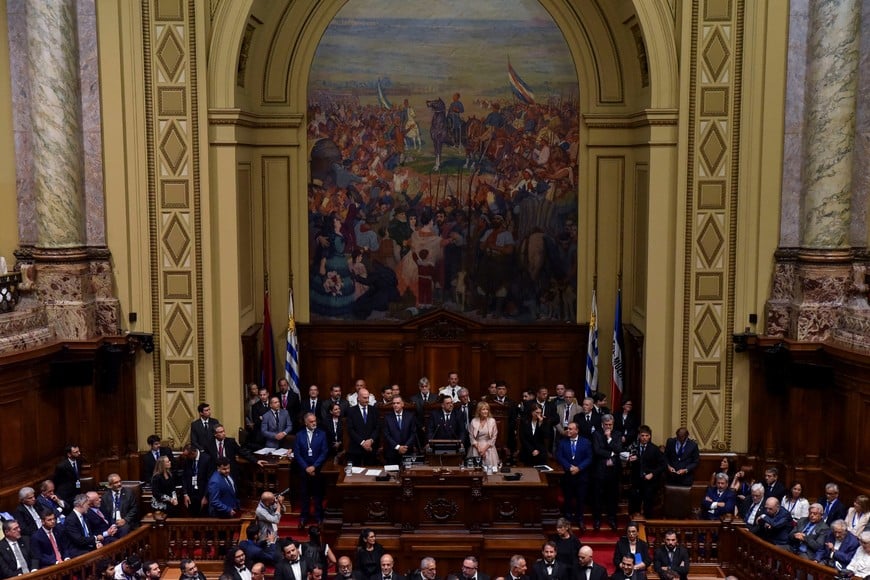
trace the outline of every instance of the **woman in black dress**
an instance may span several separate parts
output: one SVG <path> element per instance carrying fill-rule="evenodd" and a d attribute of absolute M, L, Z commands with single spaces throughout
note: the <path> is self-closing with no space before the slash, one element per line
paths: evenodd
<path fill-rule="evenodd" d="M 161 456 L 155 464 L 154 474 L 151 481 L 152 495 L 151 505 L 153 509 L 163 512 L 168 515 L 176 515 L 178 503 L 176 492 L 176 482 L 172 470 L 171 459 L 167 456 Z"/>
<path fill-rule="evenodd" d="M 384 552 L 383 546 L 376 541 L 376 536 L 374 531 L 368 528 L 364 528 L 361 532 L 359 538 L 356 551 L 356 556 L 355 569 L 360 571 L 364 578 L 369 578 L 380 572 L 380 559 Z"/>
<path fill-rule="evenodd" d="M 626 530 L 626 535 L 618 540 L 614 551 L 613 560 L 618 569 L 618 566 L 624 556 L 630 556 L 635 561 L 634 570 L 646 572 L 647 567 L 651 565 L 652 561 L 650 557 L 648 543 L 639 538 L 639 529 L 637 524 L 633 521 L 628 523 Z"/>
<path fill-rule="evenodd" d="M 559 518 L 556 522 L 556 533 L 549 538 L 556 544 L 556 560 L 568 566 L 572 570 L 576 569 L 578 562 L 578 554 L 581 544 L 577 536 L 573 533 L 570 522 L 565 518 Z"/>

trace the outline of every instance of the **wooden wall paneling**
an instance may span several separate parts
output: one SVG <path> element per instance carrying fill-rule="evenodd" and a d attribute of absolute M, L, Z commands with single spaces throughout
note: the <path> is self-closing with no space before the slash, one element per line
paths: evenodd
<path fill-rule="evenodd" d="M 460 384 L 468 388 L 473 395 L 479 386 L 470 384 L 466 380 L 469 376 L 466 371 L 468 367 L 464 354 L 464 344 L 456 342 L 421 342 L 417 344 L 419 354 L 419 364 L 418 370 L 421 376 L 427 376 L 434 389 L 439 389 L 447 384 L 448 373 L 455 371 L 459 373 L 460 379 Z"/>

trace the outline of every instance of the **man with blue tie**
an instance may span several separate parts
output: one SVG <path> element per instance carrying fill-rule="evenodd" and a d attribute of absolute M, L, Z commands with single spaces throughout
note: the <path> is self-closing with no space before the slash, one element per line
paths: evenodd
<path fill-rule="evenodd" d="M 215 464 L 213 460 L 208 454 L 189 444 L 182 449 L 182 457 L 186 460 L 183 469 L 182 483 L 184 504 L 191 516 L 197 517 L 201 515 L 208 502 L 206 491 L 210 475 L 213 473 Z"/>
<path fill-rule="evenodd" d="M 384 458 L 386 464 L 399 464 L 408 453 L 413 453 L 415 447 L 416 431 L 416 422 L 413 414 L 404 412 L 404 403 L 402 397 L 397 395 L 392 398 L 391 404 L 393 412 L 385 414 L 384 423 Z"/>
<path fill-rule="evenodd" d="M 583 510 L 589 478 L 589 470 L 592 460 L 592 447 L 588 439 L 579 437 L 578 425 L 574 422 L 570 422 L 565 430 L 566 438 L 561 440 L 555 457 L 565 472 L 562 482 L 564 500 L 563 513 L 565 517 L 578 523 L 581 533 L 585 528 L 583 522 Z"/>
<path fill-rule="evenodd" d="M 209 506 L 208 512 L 210 517 L 229 518 L 237 517 L 240 512 L 240 505 L 237 496 L 236 482 L 232 478 L 230 474 L 230 461 L 224 458 L 217 461 L 217 469 L 209 480 L 207 489 Z"/>
<path fill-rule="evenodd" d="M 317 427 L 317 417 L 315 413 L 307 412 L 303 418 L 305 428 L 297 434 L 295 442 L 295 456 L 296 462 L 301 472 L 301 488 L 300 528 L 305 526 L 309 518 L 311 499 L 314 504 L 314 518 L 320 523 L 323 519 L 323 505 L 325 484 L 320 471 L 328 456 L 328 446 L 325 433 Z"/>
<path fill-rule="evenodd" d="M 91 531 L 89 526 L 86 521 L 86 516 L 90 506 L 86 494 L 80 494 L 75 496 L 73 503 L 73 510 L 65 520 L 64 527 L 69 544 L 69 557 L 74 557 L 85 554 L 97 548 L 102 547 L 103 535 L 98 535 Z"/>
<path fill-rule="evenodd" d="M 824 543 L 825 538 L 830 530 L 823 518 L 823 506 L 818 503 L 810 504 L 807 517 L 800 518 L 789 535 L 789 545 L 792 552 L 806 559 L 812 559 Z"/>
<path fill-rule="evenodd" d="M 377 453 L 379 437 L 378 420 L 378 414 L 377 407 L 369 406 L 370 394 L 366 388 L 361 388 L 357 393 L 357 404 L 349 409 L 347 419 L 349 446 L 347 454 L 348 460 L 357 465 L 377 465 Z"/>

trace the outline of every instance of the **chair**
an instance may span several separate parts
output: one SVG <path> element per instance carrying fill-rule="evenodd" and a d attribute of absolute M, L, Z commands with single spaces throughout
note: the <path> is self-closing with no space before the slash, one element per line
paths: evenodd
<path fill-rule="evenodd" d="M 692 488 L 684 486 L 664 485 L 664 494 L 663 517 L 667 519 L 691 519 L 693 508 L 691 497 Z"/>

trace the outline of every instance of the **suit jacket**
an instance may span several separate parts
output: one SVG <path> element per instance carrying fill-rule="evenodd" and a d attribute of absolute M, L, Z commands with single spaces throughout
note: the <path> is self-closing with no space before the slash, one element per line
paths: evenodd
<path fill-rule="evenodd" d="M 777 500 L 781 501 L 782 497 L 788 493 L 786 487 L 782 481 L 776 480 L 772 486 L 770 485 L 764 484 L 765 494 L 765 499 L 772 497 L 776 498 Z M 825 500 L 818 502 L 825 506 Z"/>
<path fill-rule="evenodd" d="M 276 392 L 274 396 L 279 397 L 280 408 L 286 410 L 292 419 L 298 416 L 301 406 L 301 401 L 299 396 L 293 390 L 288 389 L 287 393 Z"/>
<path fill-rule="evenodd" d="M 399 574 L 394 571 L 391 576 L 392 580 L 407 580 L 407 577 L 401 574 Z M 384 577 L 382 573 L 377 573 L 369 578 L 369 580 L 384 580 Z M 487 580 L 489 580 L 488 578 L 487 576 Z"/>
<path fill-rule="evenodd" d="M 21 529 L 22 536 L 29 537 L 39 529 L 40 525 L 36 523 L 30 513 L 23 504 L 20 504 L 13 515 L 15 519 L 19 524 Z M 40 508 L 38 504 L 33 507 L 38 512 Z"/>
<path fill-rule="evenodd" d="M 56 560 L 52 546 L 44 528 L 40 528 L 31 538 L 30 548 L 33 559 L 38 565 L 39 569 L 56 564 Z M 70 558 L 68 540 L 62 526 L 57 525 L 52 531 L 59 550 L 63 559 Z"/>
<path fill-rule="evenodd" d="M 133 529 L 138 526 L 139 518 L 138 500 L 133 492 L 126 488 L 122 487 L 120 491 L 120 502 L 119 507 L 120 517 L 124 519 L 127 523 L 128 528 Z M 114 522 L 114 502 L 112 490 L 108 490 L 103 493 L 100 510 L 110 522 Z"/>
<path fill-rule="evenodd" d="M 300 429 L 305 427 L 304 426 L 303 416 L 311 411 L 311 400 L 307 397 L 302 400 L 297 422 L 296 424 L 300 426 Z M 319 427 L 322 423 L 323 407 L 325 408 L 324 399 L 318 398 L 315 403 L 314 413 Z"/>
<path fill-rule="evenodd" d="M 841 543 L 839 549 L 830 552 L 824 544 L 828 542 L 833 543 L 835 540 L 833 531 L 829 531 L 824 538 L 821 546 L 815 555 L 814 559 L 819 562 L 833 567 L 836 562 L 840 563 L 844 569 L 854 556 L 860 545 L 858 538 L 849 532 Z"/>
<path fill-rule="evenodd" d="M 340 418 L 335 426 L 333 419 L 330 417 L 325 420 L 323 427 L 324 432 L 325 432 L 330 455 L 332 455 L 342 450 L 345 425 L 345 418 Z M 335 443 L 339 444 L 338 448 L 335 447 Z"/>
<path fill-rule="evenodd" d="M 233 486 L 239 486 L 239 481 L 233 481 L 233 485 L 224 477 L 216 470 L 210 478 L 207 485 L 209 503 L 208 507 L 209 517 L 230 518 L 232 510 L 239 511 L 240 505 L 237 496 L 237 491 Z"/>
<path fill-rule="evenodd" d="M 331 419 L 329 409 L 334 401 L 330 398 L 322 401 L 321 408 L 321 415 L 320 420 L 322 424 L 324 424 Z M 345 398 L 341 398 L 338 402 L 341 412 L 341 417 L 346 416 L 349 404 Z"/>
<path fill-rule="evenodd" d="M 262 442 L 263 438 L 261 431 L 262 421 L 262 416 L 269 412 L 270 408 L 268 402 L 258 401 L 251 406 L 250 415 L 252 426 L 251 434 L 253 438 L 258 444 Z"/>
<path fill-rule="evenodd" d="M 431 412 L 427 439 L 430 441 L 434 439 L 447 440 L 464 440 L 465 434 L 465 426 L 463 422 L 461 414 L 455 408 L 450 414 L 449 422 L 446 420 L 444 411 L 440 409 Z"/>
<path fill-rule="evenodd" d="M 678 441 L 676 437 L 672 437 L 667 440 L 665 447 L 665 456 L 668 466 L 672 467 L 676 470 L 686 469 L 687 473 L 679 475 L 668 472 L 668 481 L 674 485 L 691 486 L 694 478 L 694 472 L 699 463 L 699 451 L 697 443 L 688 437 L 684 443 L 682 450 L 678 454 L 677 447 Z"/>
<path fill-rule="evenodd" d="M 614 551 L 613 560 L 614 566 L 618 566 L 621 561 L 623 556 L 628 555 L 632 555 L 628 538 L 624 536 L 617 541 Z M 643 562 L 645 563 L 648 569 L 653 563 L 649 554 L 649 544 L 643 540 L 638 539 L 636 545 L 636 553 L 632 556 L 636 558 L 636 554 L 640 554 Z"/>
<path fill-rule="evenodd" d="M 592 437 L 592 446 L 594 459 L 592 471 L 592 475 L 595 479 L 602 480 L 611 480 L 618 478 L 622 471 L 622 465 L 619 455 L 622 450 L 621 439 L 621 433 L 614 429 L 611 433 L 611 437 L 609 443 L 602 430 L 597 430 Z M 610 459 L 610 465 L 607 464 Z"/>
<path fill-rule="evenodd" d="M 192 460 L 187 461 L 183 469 L 182 484 L 183 492 L 192 499 L 197 498 L 201 498 L 206 495 L 209 478 L 215 470 L 215 465 L 213 459 L 205 452 L 200 452 L 199 458 L 196 462 Z M 195 475 L 197 483 L 196 488 L 194 488 L 193 481 Z M 196 463 L 196 470 L 194 470 L 194 463 Z"/>
<path fill-rule="evenodd" d="M 233 566 L 228 569 L 226 567 L 223 574 L 234 580 L 242 580 L 242 577 L 238 570 Z M 246 567 L 249 571 L 251 567 L 247 565 L 248 562 L 246 554 Z"/>
<path fill-rule="evenodd" d="M 290 562 L 283 558 L 276 564 L 274 574 L 273 576 L 274 580 L 305 580 L 307 576 L 307 562 L 300 557 L 299 563 L 300 567 L 300 578 L 296 578 L 292 570 Z"/>
<path fill-rule="evenodd" d="M 367 416 L 364 421 L 360 405 L 355 405 L 348 410 L 347 422 L 347 426 L 349 438 L 349 446 L 348 453 L 351 455 L 360 455 L 364 452 L 360 444 L 362 441 L 370 439 L 373 441 L 373 451 L 377 449 L 379 440 L 378 412 L 376 407 L 369 406 L 367 409 Z"/>
<path fill-rule="evenodd" d="M 558 417 L 555 402 L 548 400 L 542 405 L 535 399 L 535 400 L 523 402 L 523 416 L 527 417 L 531 417 L 531 411 L 536 407 L 541 408 L 542 410 L 545 423 L 552 427 L 553 424 L 558 421 Z"/>
<path fill-rule="evenodd" d="M 845 519 L 847 512 L 847 507 L 841 500 L 837 499 L 826 511 L 826 515 L 824 516 L 825 522 L 829 525 L 835 521 L 841 519 Z M 827 508 L 826 498 L 819 498 L 819 502 L 823 507 Z M 777 496 L 780 498 L 783 496 Z"/>
<path fill-rule="evenodd" d="M 67 513 L 70 510 L 71 502 L 65 502 L 65 506 L 61 506 L 51 500 L 40 494 L 41 495 L 37 495 L 37 504 L 42 507 L 37 507 L 37 511 L 44 509 L 55 513 L 59 522 L 63 514 Z"/>
<path fill-rule="evenodd" d="M 600 415 L 592 411 L 588 421 L 582 407 L 580 412 L 574 416 L 573 420 L 578 426 L 580 436 L 590 441 L 593 433 L 601 428 Z"/>
<path fill-rule="evenodd" d="M 246 539 L 239 542 L 238 547 L 244 551 L 246 556 L 246 562 L 255 563 L 262 563 L 268 566 L 273 566 L 277 560 L 277 544 L 268 545 L 264 542 L 256 542 Z"/>
<path fill-rule="evenodd" d="M 632 481 L 635 486 L 643 481 L 646 484 L 656 484 L 666 467 L 664 456 L 657 445 L 651 441 L 645 447 L 644 451 L 641 455 L 639 446 L 637 451 L 638 455 L 636 460 L 631 463 L 631 475 Z M 652 480 L 648 481 L 642 478 L 648 473 L 653 473 L 654 476 Z"/>
<path fill-rule="evenodd" d="M 532 422 L 524 419 L 519 426 L 519 437 L 521 445 L 520 450 L 520 461 L 526 465 L 537 465 L 546 464 L 548 460 L 548 440 L 551 430 L 547 422 L 543 420 L 537 427 L 534 434 L 532 434 Z M 536 456 L 531 455 L 535 449 L 540 453 Z"/>
<path fill-rule="evenodd" d="M 153 476 L 156 463 L 156 459 L 150 450 L 142 455 L 141 470 L 140 479 L 143 481 L 150 481 Z M 172 450 L 167 447 L 160 447 L 158 453 L 160 457 L 165 456 L 169 457 L 170 461 L 174 461 L 174 456 Z"/>
<path fill-rule="evenodd" d="M 726 514 L 733 514 L 736 502 L 736 495 L 734 491 L 727 487 L 721 494 L 716 486 L 709 486 L 706 491 L 705 496 L 701 506 L 701 519 L 712 520 L 717 519 Z M 724 502 L 725 506 L 717 506 L 712 513 L 710 511 L 712 503 Z"/>
<path fill-rule="evenodd" d="M 556 459 L 566 473 L 566 477 L 572 466 L 576 466 L 580 468 L 579 476 L 584 476 L 588 475 L 592 460 L 592 447 L 588 440 L 578 436 L 576 450 L 572 455 L 571 444 L 571 440 L 567 438 L 560 441 L 556 454 Z"/>
<path fill-rule="evenodd" d="M 81 475 L 82 463 L 81 459 L 76 460 L 78 474 L 67 457 L 65 457 L 56 465 L 53 481 L 55 485 L 55 492 L 68 506 L 72 506 L 72 502 L 76 494 L 81 492 L 80 487 L 76 485 L 80 480 Z"/>
<path fill-rule="evenodd" d="M 605 567 L 597 563 L 592 563 L 591 572 L 589 575 L 589 580 L 607 580 L 608 578 L 607 571 Z M 577 569 L 573 570 L 574 578 L 577 580 L 587 580 L 585 570 L 579 569 L 579 564 Z M 618 569 L 617 573 L 621 573 Z"/>
<path fill-rule="evenodd" d="M 416 447 L 417 435 L 417 427 L 415 415 L 411 412 L 403 411 L 402 416 L 402 426 L 399 428 L 395 412 L 391 411 L 384 415 L 383 427 L 384 449 L 385 456 L 398 445 L 408 446 L 410 450 Z"/>
<path fill-rule="evenodd" d="M 830 530 L 828 526 L 824 521 L 820 521 L 806 534 L 804 531 L 810 522 L 809 517 L 804 517 L 799 519 L 789 536 L 789 544 L 793 552 L 799 554 L 806 554 L 806 558 L 813 558 L 820 548 L 824 547 L 824 540 Z M 804 541 L 797 540 L 794 535 L 799 533 L 805 533 Z"/>
<path fill-rule="evenodd" d="M 208 439 L 213 438 L 214 429 L 216 428 L 219 423 L 218 419 L 212 418 L 207 419 L 207 426 L 203 425 L 202 418 L 198 418 L 192 422 L 190 428 L 190 444 L 201 450 L 206 450 Z"/>
<path fill-rule="evenodd" d="M 782 546 L 788 545 L 788 538 L 789 534 L 792 530 L 793 521 L 788 511 L 781 507 L 777 511 L 773 516 L 766 514 L 757 519 L 757 528 L 755 532 L 758 536 L 775 545 Z"/>
<path fill-rule="evenodd" d="M 764 514 L 764 500 L 761 501 L 755 513 L 755 521 L 751 522 L 746 520 L 753 505 L 753 501 L 751 497 L 747 497 L 742 504 L 738 505 L 738 514 L 746 523 L 748 529 L 754 533 L 756 533 L 756 523 L 759 516 Z"/>
<path fill-rule="evenodd" d="M 0 578 L 7 578 L 17 576 L 21 571 L 7 537 L 0 541 Z M 33 560 L 30 549 L 30 542 L 29 538 L 22 536 L 17 542 L 28 569 L 33 569 Z"/>
<path fill-rule="evenodd" d="M 321 428 L 316 428 L 313 433 L 309 448 L 309 436 L 306 428 L 297 433 L 294 450 L 296 463 L 302 471 L 306 470 L 309 466 L 314 466 L 316 471 L 319 473 L 328 456 L 328 446 L 326 433 Z"/>
<path fill-rule="evenodd" d="M 653 560 L 653 566 L 655 571 L 662 577 L 663 568 L 666 567 L 679 574 L 681 580 L 686 580 L 689 572 L 690 560 L 688 552 L 685 547 L 679 545 L 675 548 L 672 563 L 669 557 L 667 548 L 662 545 L 656 549 Z"/>
<path fill-rule="evenodd" d="M 623 434 L 624 440 L 623 445 L 627 447 L 636 441 L 638 433 L 638 428 L 640 424 L 634 413 L 630 413 L 627 417 L 623 417 L 622 411 L 614 415 L 614 429 L 619 431 Z"/>
<path fill-rule="evenodd" d="M 88 528 L 88 532 L 86 535 L 81 520 L 74 509 L 65 520 L 63 527 L 69 543 L 69 551 L 67 555 L 70 557 L 75 557 L 89 552 L 96 549 L 96 533 Z"/>
<path fill-rule="evenodd" d="M 554 424 L 556 433 L 559 438 L 565 437 L 565 429 L 568 423 L 572 421 L 575 415 L 581 412 L 582 408 L 580 405 L 575 402 L 570 405 L 564 404 L 557 405 L 556 410 L 556 420 Z"/>
<path fill-rule="evenodd" d="M 417 417 L 421 418 L 426 416 L 426 412 L 425 408 L 427 404 L 438 402 L 438 396 L 431 393 L 428 395 L 428 399 L 424 402 L 422 395 L 419 392 L 410 398 L 410 400 L 416 406 Z"/>
<path fill-rule="evenodd" d="M 85 515 L 85 520 L 92 534 L 99 535 L 104 535 L 106 531 L 110 528 L 114 521 L 107 517 L 101 510 L 97 510 L 93 508 L 89 508 Z"/>
<path fill-rule="evenodd" d="M 239 481 L 240 477 L 240 469 L 237 460 L 239 456 L 250 462 L 256 463 L 257 457 L 246 447 L 240 445 L 235 438 L 229 437 L 225 437 L 223 444 L 224 457 L 230 462 L 231 470 L 231 474 L 235 481 Z M 216 461 L 220 459 L 218 451 L 218 442 L 213 436 L 209 440 L 208 449 L 205 451 Z"/>
<path fill-rule="evenodd" d="M 286 437 L 280 441 L 275 438 L 279 433 L 284 433 L 288 435 L 292 433 L 292 423 L 288 411 L 280 408 L 276 419 L 275 413 L 271 410 L 262 416 L 261 431 L 264 441 L 264 445 L 268 447 L 278 448 L 286 445 L 287 441 Z"/>
<path fill-rule="evenodd" d="M 552 573 L 548 574 L 544 560 L 538 559 L 532 566 L 529 572 L 529 577 L 533 580 L 573 580 L 574 570 L 563 563 L 554 560 L 552 566 Z"/>

